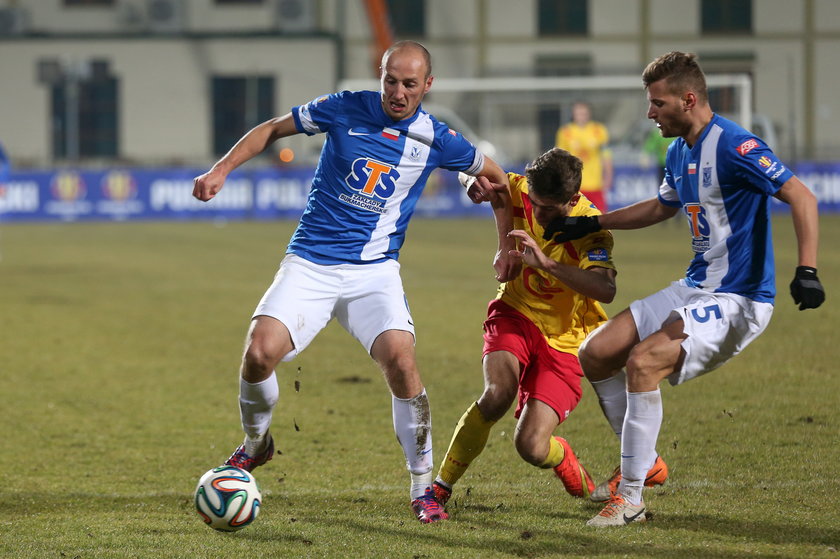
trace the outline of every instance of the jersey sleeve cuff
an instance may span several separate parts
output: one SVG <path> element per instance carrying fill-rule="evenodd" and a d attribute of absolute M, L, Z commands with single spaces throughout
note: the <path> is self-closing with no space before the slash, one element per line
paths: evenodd
<path fill-rule="evenodd" d="M 658 196 L 658 201 L 662 204 L 666 206 L 674 208 L 678 208 L 682 206 L 679 200 L 674 200 L 674 201 L 663 198 L 661 194 L 659 195 Z"/>
<path fill-rule="evenodd" d="M 317 126 L 310 119 L 308 122 L 303 119 L 301 115 L 301 110 L 302 106 L 297 106 L 292 108 L 291 112 L 298 132 L 302 132 L 310 136 L 314 135 L 320 132 Z M 310 129 L 310 125 L 313 129 Z"/>

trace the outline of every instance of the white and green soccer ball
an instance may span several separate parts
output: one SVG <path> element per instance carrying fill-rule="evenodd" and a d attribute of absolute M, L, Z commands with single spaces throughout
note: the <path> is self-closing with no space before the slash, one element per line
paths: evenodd
<path fill-rule="evenodd" d="M 229 532 L 239 530 L 251 524 L 257 517 L 261 508 L 262 495 L 255 477 L 248 471 L 231 466 L 221 466 L 210 470 L 201 477 L 195 491 L 195 505 L 197 511 L 207 525 L 217 530 Z"/>

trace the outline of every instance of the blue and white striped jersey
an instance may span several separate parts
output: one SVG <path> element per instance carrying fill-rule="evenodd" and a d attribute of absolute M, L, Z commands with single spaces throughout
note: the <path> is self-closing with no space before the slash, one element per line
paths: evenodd
<path fill-rule="evenodd" d="M 351 263 L 360 264 L 397 259 L 404 240 L 407 226 L 430 173 L 437 167 L 476 175 L 483 168 L 484 156 L 466 139 L 419 108 L 413 117 L 396 122 L 382 110 L 379 92 L 369 91 L 343 91 L 318 98 L 304 105 L 293 107 L 292 112 L 298 130 L 309 135 L 323 132 L 327 135 L 313 179 L 307 205 L 286 251 L 323 265 Z"/>
<path fill-rule="evenodd" d="M 686 278 L 687 284 L 712 292 L 735 293 L 756 301 L 773 303 L 775 295 L 775 271 L 770 218 L 770 199 L 793 174 L 774 154 L 763 141 L 733 122 L 715 114 L 696 144 L 690 149 L 683 138 L 677 138 L 668 149 L 666 160 L 666 175 L 659 192 L 659 202 L 674 207 L 681 207 L 687 216 L 695 255 L 687 270 Z"/>

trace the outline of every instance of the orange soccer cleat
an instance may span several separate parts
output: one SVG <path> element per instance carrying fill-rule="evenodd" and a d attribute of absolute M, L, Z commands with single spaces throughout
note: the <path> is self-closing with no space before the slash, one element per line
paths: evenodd
<path fill-rule="evenodd" d="M 554 437 L 564 447 L 564 457 L 560 464 L 553 468 L 557 476 L 562 482 L 567 492 L 574 497 L 582 498 L 590 495 L 595 488 L 595 485 L 591 477 L 576 456 L 568 442 L 561 437 Z"/>
<path fill-rule="evenodd" d="M 590 494 L 590 500 L 594 502 L 606 502 L 616 494 L 621 478 L 621 471 L 619 465 L 615 470 L 610 478 L 599 484 L 595 490 Z M 657 456 L 654 464 L 648 472 L 644 484 L 645 487 L 652 487 L 656 485 L 663 485 L 668 478 L 668 468 L 661 456 Z"/>

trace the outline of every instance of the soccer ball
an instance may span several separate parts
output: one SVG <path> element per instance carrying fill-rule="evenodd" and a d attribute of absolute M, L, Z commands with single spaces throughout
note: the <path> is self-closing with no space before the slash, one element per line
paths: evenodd
<path fill-rule="evenodd" d="M 217 530 L 230 532 L 240 530 L 254 521 L 259 514 L 262 498 L 260 489 L 255 478 L 250 472 L 231 466 L 221 466 L 210 470 L 201 477 L 195 491 L 195 504 L 197 512 L 209 526 Z"/>

